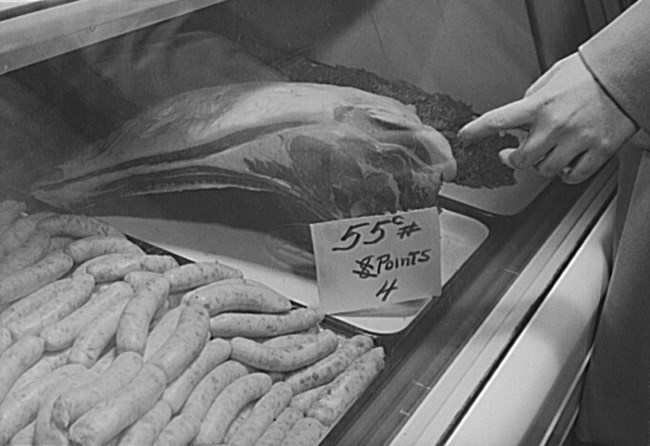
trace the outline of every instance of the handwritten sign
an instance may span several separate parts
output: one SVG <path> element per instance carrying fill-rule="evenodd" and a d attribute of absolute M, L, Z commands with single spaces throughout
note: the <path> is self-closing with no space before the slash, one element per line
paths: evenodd
<path fill-rule="evenodd" d="M 440 230 L 438 210 L 431 208 L 385 215 L 364 217 L 311 224 L 311 228 L 316 264 L 319 295 L 321 307 L 328 313 L 374 308 L 387 304 L 440 295 L 441 286 L 440 257 Z"/>

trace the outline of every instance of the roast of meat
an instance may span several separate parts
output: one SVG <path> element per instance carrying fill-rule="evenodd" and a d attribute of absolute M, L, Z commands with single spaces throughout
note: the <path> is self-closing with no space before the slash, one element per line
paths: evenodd
<path fill-rule="evenodd" d="M 456 173 L 456 165 L 448 140 L 432 127 L 422 123 L 413 108 L 393 99 L 354 88 L 312 83 L 275 82 L 250 82 L 204 88 L 183 93 L 164 101 L 130 120 L 104 140 L 94 145 L 82 156 L 59 165 L 53 176 L 37 184 L 33 193 L 37 198 L 62 209 L 75 210 L 102 200 L 156 193 L 211 189 L 234 188 L 277 193 L 307 208 L 322 219 L 334 219 L 435 206 L 442 180 L 451 181 Z"/>

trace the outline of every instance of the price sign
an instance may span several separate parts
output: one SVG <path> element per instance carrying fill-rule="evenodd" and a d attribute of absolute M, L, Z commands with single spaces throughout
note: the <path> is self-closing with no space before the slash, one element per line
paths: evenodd
<path fill-rule="evenodd" d="M 438 210 L 433 208 L 384 215 L 364 217 L 311 224 L 311 231 L 315 254 L 320 305 L 328 313 L 374 308 L 391 303 L 440 295 L 441 289 L 440 252 L 440 230 Z"/>

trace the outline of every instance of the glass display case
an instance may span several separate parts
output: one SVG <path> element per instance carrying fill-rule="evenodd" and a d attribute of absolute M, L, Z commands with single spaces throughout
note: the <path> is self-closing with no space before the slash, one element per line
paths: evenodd
<path fill-rule="evenodd" d="M 560 280 L 575 282 L 576 276 L 565 276 L 594 233 L 608 238 L 602 222 L 616 190 L 614 160 L 588 182 L 575 186 L 540 177 L 533 171 L 513 171 L 499 162 L 498 152 L 517 143 L 518 134 L 500 134 L 470 145 L 457 139 L 456 131 L 479 113 L 520 97 L 540 73 L 617 15 L 627 2 L 601 1 L 544 2 L 379 0 L 362 2 L 295 0 L 177 0 L 173 1 L 83 0 L 0 2 L 0 199 L 24 200 L 31 211 L 52 210 L 99 216 L 135 239 L 193 262 L 216 258 L 290 297 L 298 305 L 320 305 L 310 223 L 432 206 L 439 212 L 441 293 L 399 303 L 326 315 L 325 324 L 342 335 L 368 334 L 386 351 L 386 366 L 360 398 L 328 432 L 320 444 L 467 444 L 462 432 L 491 380 L 495 377 Z M 354 88 L 398 100 L 428 128 L 435 128 L 447 141 L 456 164 L 456 177 L 447 181 L 438 169 L 433 202 L 415 193 L 404 200 L 411 185 L 393 186 L 402 173 L 382 158 L 370 175 L 358 158 L 350 162 L 334 159 L 333 147 L 358 148 L 338 143 L 346 138 L 326 127 L 323 139 L 300 146 L 304 134 L 293 130 L 314 119 L 314 110 L 340 93 L 338 89 L 321 94 L 312 84 Z M 247 94 L 268 95 L 255 106 L 273 104 L 274 97 L 260 86 L 309 85 L 303 96 L 267 110 L 238 108 Z M 371 114 L 373 125 L 403 146 L 422 143 L 405 124 Z M 549 438 L 531 428 L 523 432 L 527 444 L 541 444 Z M 598 299 L 605 285 L 595 278 L 587 290 Z M 435 165 L 435 156 L 419 156 L 419 163 Z M 580 340 L 589 330 L 590 318 L 581 329 Z M 535 424 L 522 415 L 519 426 Z"/>

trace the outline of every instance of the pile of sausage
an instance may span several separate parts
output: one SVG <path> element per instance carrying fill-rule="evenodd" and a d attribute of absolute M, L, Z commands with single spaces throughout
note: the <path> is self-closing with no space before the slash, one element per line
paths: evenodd
<path fill-rule="evenodd" d="M 287 297 L 256 281 L 244 277 L 241 271 L 218 262 L 178 263 L 173 256 L 148 254 L 112 226 L 98 219 L 80 215 L 46 212 L 26 214 L 22 202 L 8 201 L 0 203 L 0 444 L 18 445 L 310 445 L 316 445 L 384 367 L 384 352 L 365 334 L 344 338 L 322 327 L 323 314 L 316 309 L 295 307 Z"/>

